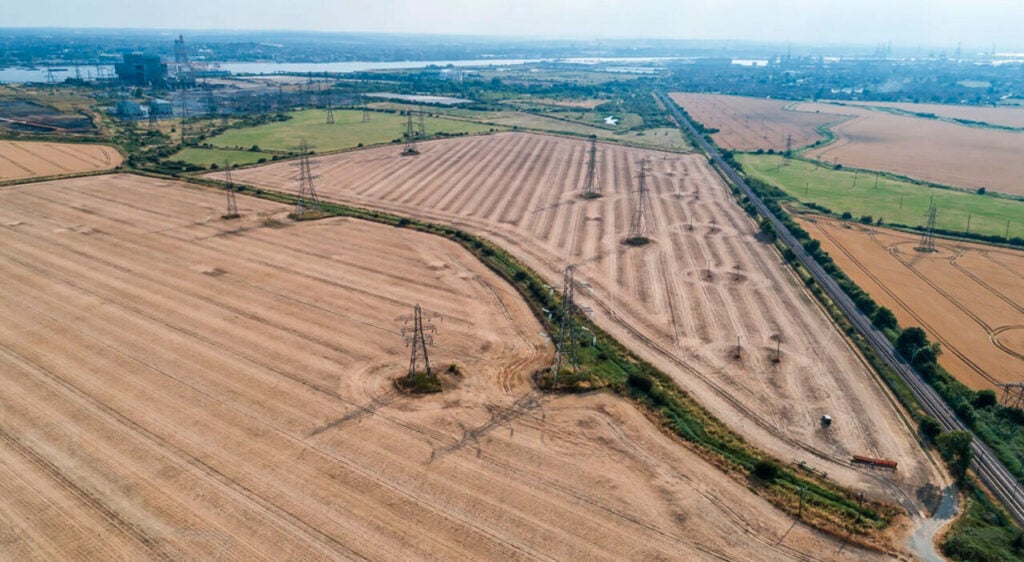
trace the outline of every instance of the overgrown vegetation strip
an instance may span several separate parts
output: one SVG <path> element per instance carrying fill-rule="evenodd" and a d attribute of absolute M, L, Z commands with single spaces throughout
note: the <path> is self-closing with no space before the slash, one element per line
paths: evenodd
<path fill-rule="evenodd" d="M 857 494 L 809 471 L 794 470 L 752 446 L 699 405 L 668 376 L 635 355 L 604 331 L 581 315 L 575 315 L 573 320 L 594 334 L 579 341 L 582 368 L 587 374 L 587 388 L 606 388 L 637 403 L 661 426 L 692 445 L 701 456 L 790 515 L 802 514 L 802 520 L 818 529 L 872 548 L 886 550 L 886 545 L 875 541 L 901 511 L 896 507 L 878 502 L 860 500 Z M 321 203 L 326 216 L 359 218 L 445 237 L 460 244 L 516 288 L 549 333 L 553 333 L 560 320 L 557 316 L 549 317 L 545 310 L 560 311 L 558 295 L 553 294 L 540 276 L 501 248 L 480 237 L 452 227 L 430 223 L 387 213 L 331 203 Z M 235 183 L 238 192 L 293 205 L 297 196 Z M 224 182 L 203 178 L 190 178 L 193 183 L 224 189 Z"/>
<path fill-rule="evenodd" d="M 722 157 L 715 147 L 697 132 L 693 124 L 663 94 L 659 93 L 668 108 L 694 135 L 711 160 L 743 195 L 756 212 L 765 218 L 772 229 L 783 241 L 797 261 L 810 273 L 814 280 L 840 309 L 852 325 L 889 367 L 898 374 L 925 412 L 939 423 L 948 432 L 971 431 L 933 387 L 929 385 L 907 360 L 899 354 L 893 344 L 883 332 L 874 326 L 871 320 L 859 310 L 855 302 L 809 253 L 785 224 Z M 981 480 L 1020 524 L 1024 524 L 1024 489 L 991 449 L 979 439 L 972 439 L 970 445 L 974 455 L 973 467 Z"/>

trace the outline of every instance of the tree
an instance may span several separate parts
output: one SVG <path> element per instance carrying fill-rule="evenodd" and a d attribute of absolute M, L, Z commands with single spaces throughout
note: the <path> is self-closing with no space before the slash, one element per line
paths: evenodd
<path fill-rule="evenodd" d="M 979 409 L 994 406 L 997 404 L 997 396 L 994 390 L 989 389 L 985 389 L 978 392 L 973 402 L 974 408 Z"/>
<path fill-rule="evenodd" d="M 901 332 L 896 341 L 896 348 L 903 356 L 910 360 L 915 353 L 929 346 L 929 342 L 926 333 L 920 327 L 908 327 Z"/>
<path fill-rule="evenodd" d="M 973 459 L 973 452 L 971 448 L 972 434 L 964 430 L 940 434 L 936 439 L 936 445 L 941 455 L 949 466 L 951 471 L 958 481 L 962 481 Z"/>
<path fill-rule="evenodd" d="M 935 442 L 935 439 L 942 433 L 942 428 L 938 421 L 929 416 L 925 416 L 920 420 L 919 425 L 920 432 L 931 442 Z"/>
<path fill-rule="evenodd" d="M 897 319 L 892 311 L 886 307 L 880 306 L 875 312 L 872 318 L 873 324 L 881 330 L 898 328 L 898 323 Z"/>

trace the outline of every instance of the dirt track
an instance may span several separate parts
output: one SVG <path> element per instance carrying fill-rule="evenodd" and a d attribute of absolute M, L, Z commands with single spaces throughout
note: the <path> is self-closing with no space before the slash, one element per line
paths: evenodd
<path fill-rule="evenodd" d="M 585 298 L 600 325 L 673 377 L 719 417 L 749 439 L 784 459 L 799 459 L 825 470 L 835 479 L 891 501 L 908 501 L 919 487 L 941 480 L 883 390 L 797 280 L 783 267 L 777 254 L 756 239 L 756 227 L 741 211 L 702 157 L 602 145 L 599 169 L 605 197 L 587 202 L 577 196 L 584 177 L 585 142 L 538 135 L 510 133 L 495 136 L 424 143 L 420 157 L 400 157 L 393 146 L 318 158 L 319 192 L 323 198 L 454 224 L 483 235 L 508 248 L 556 285 L 567 262 L 578 264 L 578 276 L 593 285 L 593 295 Z M 621 244 L 629 226 L 635 177 L 641 156 L 651 159 L 651 237 L 656 241 L 647 247 L 629 248 Z M 294 166 L 285 163 L 238 171 L 235 181 L 294 191 Z M 856 453 L 898 460 L 901 469 L 895 474 L 854 469 L 847 460 Z M 838 420 L 829 431 L 819 428 L 819 418 L 828 413 Z M 772 362 L 777 338 L 781 338 L 782 362 Z M 739 362 L 733 356 L 739 334 L 743 350 Z"/>
<path fill-rule="evenodd" d="M 919 326 L 924 328 L 932 340 L 941 343 L 940 363 L 960 380 L 975 389 L 994 388 L 997 383 L 1024 382 L 1024 252 L 966 243 L 937 240 L 937 254 L 923 254 L 913 249 L 920 244 L 920 236 L 859 225 L 847 227 L 839 221 L 817 218 L 813 222 L 801 221 L 802 226 L 818 239 L 843 270 L 882 305 L 894 311 L 902 326 Z"/>
<path fill-rule="evenodd" d="M 673 93 L 669 96 L 687 112 L 691 117 L 708 128 L 719 129 L 712 136 L 719 146 L 732 150 L 750 150 L 763 149 L 786 150 L 788 141 L 794 150 L 825 138 L 814 129 L 819 126 L 839 120 L 844 117 L 826 112 L 820 114 L 796 111 L 786 108 L 794 102 L 749 97 L 709 94 Z"/>
<path fill-rule="evenodd" d="M 0 181 L 17 180 L 57 175 L 110 169 L 120 164 L 123 158 L 115 149 L 109 146 L 91 144 L 6 141 L 0 140 Z"/>
<path fill-rule="evenodd" d="M 105 176 L 5 188 L 0 193 L 0 393 L 0 559 L 134 559 L 491 558 L 864 559 L 871 555 L 818 536 L 789 519 L 658 431 L 635 408 L 606 394 L 554 398 L 533 392 L 526 375 L 551 357 L 538 325 L 515 292 L 462 249 L 440 238 L 341 218 L 295 225 L 283 217 L 287 210 L 262 201 L 239 199 L 243 219 L 223 222 L 221 194 L 127 175 Z M 434 364 L 458 363 L 466 375 L 440 395 L 415 399 L 397 395 L 389 381 L 408 361 L 395 320 L 416 302 L 441 314 Z"/>

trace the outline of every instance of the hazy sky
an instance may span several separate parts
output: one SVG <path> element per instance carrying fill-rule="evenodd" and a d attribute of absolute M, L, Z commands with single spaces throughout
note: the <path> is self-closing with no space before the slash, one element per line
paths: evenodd
<path fill-rule="evenodd" d="M 695 39 L 738 39 L 807 43 L 844 43 L 873 44 L 887 40 L 903 47 L 921 45 L 954 47 L 961 40 L 964 46 L 1022 50 L 1024 46 L 1024 0 L 590 0 L 333 0 L 4 0 L 0 13 L 0 27 L 118 27 L 186 29 L 254 29 L 479 34 L 580 38 L 643 37 Z"/>

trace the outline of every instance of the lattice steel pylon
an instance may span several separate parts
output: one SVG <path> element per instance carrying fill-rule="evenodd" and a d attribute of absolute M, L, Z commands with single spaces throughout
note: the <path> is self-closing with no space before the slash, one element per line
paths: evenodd
<path fill-rule="evenodd" d="M 631 221 L 629 234 L 627 240 L 636 243 L 643 243 L 647 241 L 646 235 L 647 231 L 647 190 L 646 185 L 647 159 L 641 160 L 640 169 L 638 175 L 638 186 L 634 203 L 634 211 Z"/>
<path fill-rule="evenodd" d="M 998 385 L 1003 389 L 1003 394 L 1001 403 L 1004 407 L 1019 408 L 1024 407 L 1024 383 L 1007 383 Z"/>
<path fill-rule="evenodd" d="M 334 111 L 331 100 L 330 96 L 326 96 L 326 124 L 335 124 L 335 120 Z"/>
<path fill-rule="evenodd" d="M 228 160 L 224 160 L 225 169 L 226 189 L 226 212 L 222 218 L 227 219 L 232 219 L 240 217 L 238 210 L 235 193 L 235 188 L 232 180 L 230 164 Z"/>
<path fill-rule="evenodd" d="M 566 367 L 579 378 L 582 378 L 577 338 L 578 334 L 574 318 L 576 306 L 574 302 L 576 282 L 574 278 L 575 266 L 569 265 L 564 269 L 559 322 L 559 330 L 556 342 L 556 351 L 555 360 L 552 366 L 553 380 L 553 385 L 557 384 L 563 368 Z"/>
<path fill-rule="evenodd" d="M 590 143 L 584 187 L 583 196 L 589 198 L 596 198 L 601 196 L 601 192 L 597 175 L 597 141 L 596 137 L 592 137 Z"/>
<path fill-rule="evenodd" d="M 914 248 L 919 252 L 932 253 L 936 252 L 934 236 L 934 232 L 936 221 L 937 210 L 933 198 L 930 203 L 929 208 L 925 215 L 926 219 L 926 223 L 919 247 Z"/>
<path fill-rule="evenodd" d="M 415 304 L 413 315 L 404 315 L 398 318 L 405 323 L 400 332 L 405 341 L 407 346 L 411 346 L 408 376 L 411 380 L 417 372 L 417 366 L 422 364 L 427 376 L 433 376 L 428 356 L 427 345 L 433 345 L 433 336 L 437 330 L 430 320 L 441 317 L 439 313 L 423 312 L 420 304 Z M 408 326 L 411 321 L 412 327 Z"/>
<path fill-rule="evenodd" d="M 322 212 L 321 204 L 316 193 L 314 181 L 317 177 L 312 174 L 309 156 L 309 147 L 304 139 L 300 144 L 300 158 L 297 164 L 299 170 L 299 174 L 296 178 L 299 183 L 299 192 L 294 213 L 296 217 L 301 218 L 310 213 L 317 213 Z"/>
<path fill-rule="evenodd" d="M 366 101 L 365 95 L 360 97 L 361 102 L 362 114 L 362 122 L 367 123 L 365 122 L 370 122 L 370 115 Z"/>
<path fill-rule="evenodd" d="M 417 134 L 414 127 L 412 110 L 407 112 L 406 131 L 405 130 L 406 142 L 402 155 L 415 155 L 419 154 L 416 141 Z"/>

